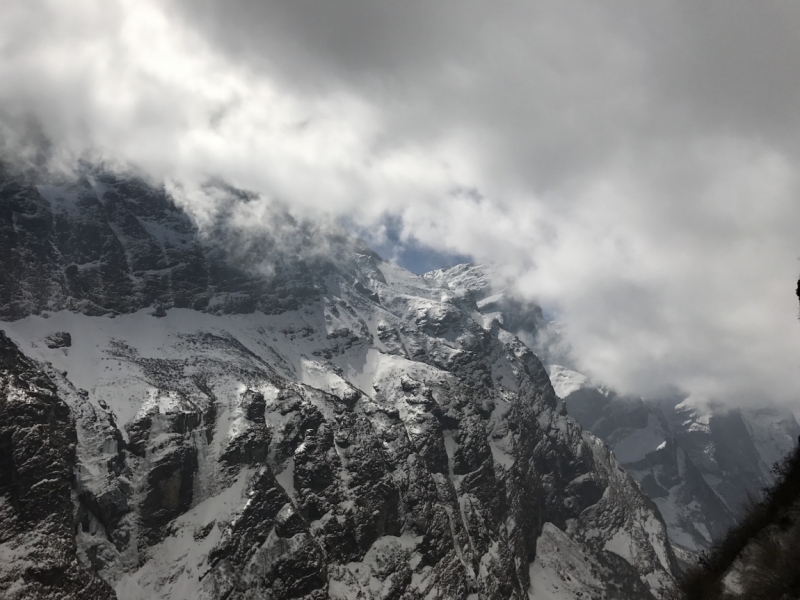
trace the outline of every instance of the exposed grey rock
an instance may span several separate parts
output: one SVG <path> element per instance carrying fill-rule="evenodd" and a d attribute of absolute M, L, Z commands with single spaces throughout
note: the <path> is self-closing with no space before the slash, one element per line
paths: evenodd
<path fill-rule="evenodd" d="M 0 330 L 0 557 L 0 595 L 10 600 L 61 599 L 110 599 L 116 596 L 107 583 L 80 564 L 74 533 L 71 488 L 72 473 L 76 462 L 77 433 L 67 405 L 58 397 L 54 383 L 38 364 L 25 358 Z"/>
<path fill-rule="evenodd" d="M 67 332 L 57 332 L 45 338 L 45 340 L 47 347 L 52 349 L 70 347 L 72 344 L 71 334 Z"/>

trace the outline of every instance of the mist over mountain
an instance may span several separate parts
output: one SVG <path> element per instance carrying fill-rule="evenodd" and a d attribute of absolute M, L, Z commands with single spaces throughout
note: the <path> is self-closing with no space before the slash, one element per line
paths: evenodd
<path fill-rule="evenodd" d="M 353 225 L 373 247 L 394 246 L 387 257 L 415 247 L 501 266 L 521 296 L 560 316 L 584 373 L 629 395 L 657 395 L 673 384 L 704 400 L 744 404 L 761 393 L 796 408 L 800 342 L 792 333 L 797 312 L 791 289 L 797 273 L 798 185 L 795 99 L 798 9 L 790 5 L 717 2 L 697 7 L 667 2 L 614 4 L 506 1 L 491 11 L 472 1 L 459 10 L 417 2 L 388 7 L 347 0 L 328 5 L 233 2 L 82 1 L 70 6 L 38 0 L 4 4 L 0 38 L 8 41 L 0 58 L 0 139 L 7 155 L 28 161 L 38 156 L 29 139 L 47 140 L 49 164 L 69 169 L 80 159 L 137 169 L 159 185 L 165 181 L 184 190 L 187 205 L 206 210 L 205 182 L 216 179 L 288 206 L 296 218 L 321 217 Z"/>

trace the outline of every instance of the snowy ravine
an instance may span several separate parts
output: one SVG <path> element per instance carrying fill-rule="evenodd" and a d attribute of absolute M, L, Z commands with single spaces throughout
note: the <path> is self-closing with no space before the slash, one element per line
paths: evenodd
<path fill-rule="evenodd" d="M 584 427 L 605 441 L 623 466 L 640 484 L 644 492 L 656 503 L 666 524 L 673 549 L 682 565 L 694 564 L 700 552 L 708 549 L 735 524 L 750 498 L 756 498 L 774 479 L 771 467 L 796 447 L 800 427 L 789 409 L 769 405 L 746 409 L 732 409 L 721 404 L 700 404 L 680 395 L 657 399 L 626 397 L 592 383 L 589 378 L 577 371 L 562 335 L 535 304 L 518 302 L 496 287 L 492 269 L 479 265 L 461 265 L 426 274 L 427 279 L 446 285 L 455 292 L 469 295 L 475 302 L 486 322 L 494 320 L 526 342 L 544 362 L 557 396 L 563 400 L 568 413 Z"/>
<path fill-rule="evenodd" d="M 568 417 L 539 359 L 520 339 L 483 314 L 471 295 L 396 267 L 347 237 L 321 232 L 313 243 L 325 243 L 325 252 L 294 252 L 292 244 L 309 243 L 309 226 L 277 213 L 282 240 L 256 237 L 243 246 L 225 213 L 201 233 L 164 193 L 136 181 L 96 173 L 73 184 L 47 185 L 6 175 L 0 187 L 0 298 L 3 302 L 0 422 L 0 595 L 5 598 L 235 599 L 286 598 L 478 599 L 660 598 L 672 582 L 676 564 L 663 522 L 654 504 L 620 465 L 607 445 Z M 264 251 L 270 256 L 269 269 L 257 262 Z M 231 205 L 251 201 L 231 192 Z"/>

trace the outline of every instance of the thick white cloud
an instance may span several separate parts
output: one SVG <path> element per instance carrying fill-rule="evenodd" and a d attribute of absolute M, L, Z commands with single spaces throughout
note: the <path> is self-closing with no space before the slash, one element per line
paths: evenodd
<path fill-rule="evenodd" d="M 18 152 L 33 123 L 52 144 L 51 154 L 65 163 L 79 155 L 130 164 L 189 189 L 211 176 L 289 203 L 297 212 L 325 213 L 377 232 L 390 215 L 404 236 L 436 249 L 504 265 L 521 293 L 540 300 L 564 320 L 581 364 L 595 377 L 627 391 L 651 392 L 671 383 L 696 394 L 744 401 L 770 397 L 793 403 L 800 395 L 800 333 L 794 289 L 800 252 L 799 122 L 800 7 L 788 2 L 549 2 L 379 3 L 351 0 L 312 2 L 100 0 L 5 2 L 0 22 L 0 106 L 6 147 Z M 199 212 L 209 207 L 198 199 L 192 206 Z"/>

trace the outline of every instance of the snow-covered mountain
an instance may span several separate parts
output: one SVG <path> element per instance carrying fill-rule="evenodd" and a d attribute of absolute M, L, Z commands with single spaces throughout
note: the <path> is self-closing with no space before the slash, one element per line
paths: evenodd
<path fill-rule="evenodd" d="M 360 243 L 327 228 L 296 222 L 277 208 L 260 216 L 263 227 L 246 229 L 236 218 L 258 199 L 220 186 L 214 192 L 227 202 L 200 227 L 163 191 L 136 180 L 93 171 L 75 182 L 56 183 L 3 173 L 0 190 L 0 484 L 0 590 L 6 598 L 234 599 L 257 598 L 533 598 L 661 598 L 672 583 L 677 565 L 658 509 L 617 461 L 607 445 L 567 415 L 538 357 L 467 291 L 451 288 L 437 276 L 419 277 L 381 259 Z"/>
<path fill-rule="evenodd" d="M 657 399 L 630 398 L 594 384 L 576 369 L 563 336 L 555 325 L 545 320 L 539 307 L 510 298 L 493 283 L 491 269 L 477 265 L 461 265 L 427 274 L 426 278 L 442 282 L 454 290 L 471 294 L 486 319 L 494 319 L 527 343 L 544 362 L 557 396 L 565 402 L 567 412 L 585 428 L 604 440 L 613 450 L 616 457 L 658 507 L 667 525 L 670 539 L 677 556 L 685 564 L 693 563 L 699 553 L 707 549 L 733 526 L 750 500 L 758 498 L 762 490 L 774 482 L 773 465 L 793 450 L 797 443 L 800 427 L 790 411 L 773 405 L 747 409 L 730 409 L 723 406 L 698 404 L 681 395 Z"/>

